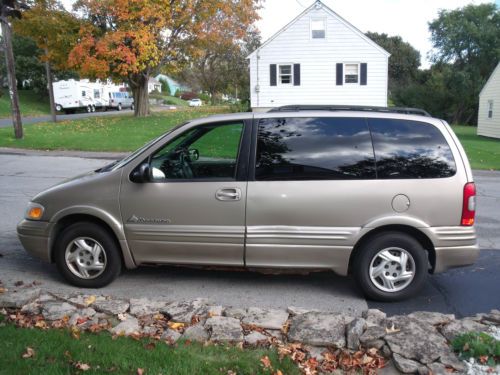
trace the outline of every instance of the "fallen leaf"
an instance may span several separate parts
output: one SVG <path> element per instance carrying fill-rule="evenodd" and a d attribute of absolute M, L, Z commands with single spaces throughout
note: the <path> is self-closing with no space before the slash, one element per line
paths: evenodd
<path fill-rule="evenodd" d="M 151 342 L 149 343 L 144 345 L 144 348 L 147 350 L 153 350 L 156 346 L 157 345 L 153 342 Z"/>
<path fill-rule="evenodd" d="M 177 330 L 181 328 L 184 328 L 185 324 L 184 323 L 176 322 L 169 322 L 168 325 L 171 329 Z"/>
<path fill-rule="evenodd" d="M 26 350 L 26 352 L 22 354 L 22 358 L 24 358 L 25 359 L 34 357 L 35 353 L 34 349 L 30 347 L 27 347 Z"/>
<path fill-rule="evenodd" d="M 85 363 L 77 362 L 74 365 L 76 369 L 84 371 L 87 371 L 91 369 L 91 366 Z"/>
<path fill-rule="evenodd" d="M 488 358 L 490 358 L 486 355 L 482 355 L 480 356 L 479 357 L 479 361 L 482 363 L 480 364 L 484 364 L 488 362 Z"/>
<path fill-rule="evenodd" d="M 35 325 L 36 328 L 45 329 L 48 327 L 46 321 L 42 320 L 40 320 L 36 322 Z"/>
<path fill-rule="evenodd" d="M 80 339 L 80 331 L 77 327 L 73 326 L 72 328 L 71 326 L 71 336 L 75 339 Z"/>
<path fill-rule="evenodd" d="M 394 324 L 391 324 L 393 325 L 389 328 L 386 327 L 386 333 L 390 334 L 391 333 L 395 333 L 400 332 L 400 329 L 395 328 Z"/>
<path fill-rule="evenodd" d="M 266 370 L 267 369 L 271 369 L 272 367 L 271 361 L 270 360 L 268 356 L 265 356 L 261 358 L 260 361 Z"/>
<path fill-rule="evenodd" d="M 138 368 L 137 371 L 137 375 L 143 375 L 144 373 L 144 369 L 140 368 Z"/>
<path fill-rule="evenodd" d="M 84 302 L 87 306 L 91 305 L 92 304 L 96 301 L 96 297 L 95 295 L 91 295 L 85 299 Z"/>
<path fill-rule="evenodd" d="M 22 281 L 16 281 L 14 284 L 14 286 L 18 287 L 24 285 L 24 282 Z"/>
<path fill-rule="evenodd" d="M 124 313 L 119 313 L 117 316 L 117 317 L 120 321 L 124 321 L 127 320 L 127 315 Z"/>
<path fill-rule="evenodd" d="M 7 291 L 8 290 L 2 287 L 0 287 L 0 294 L 1 294 Z"/>
<path fill-rule="evenodd" d="M 283 375 L 283 373 L 279 370 L 278 369 L 274 375 Z"/>

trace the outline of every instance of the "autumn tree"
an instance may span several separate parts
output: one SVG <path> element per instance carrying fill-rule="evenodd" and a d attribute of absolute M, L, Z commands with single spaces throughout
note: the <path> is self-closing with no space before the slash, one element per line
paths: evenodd
<path fill-rule="evenodd" d="M 67 12 L 58 0 L 32 0 L 30 6 L 29 10 L 25 11 L 22 18 L 14 23 L 14 29 L 15 33 L 29 38 L 33 40 L 42 52 L 37 56 L 44 64 L 48 91 L 49 95 L 52 119 L 55 123 L 56 117 L 52 80 L 53 68 L 65 70 L 67 66 L 68 57 L 70 52 L 76 44 L 80 27 L 80 23 L 71 13 Z"/>
<path fill-rule="evenodd" d="M 232 38 L 242 38 L 249 25 L 258 18 L 257 11 L 260 0 L 241 0 L 236 2 L 232 0 L 79 0 L 74 7 L 82 15 L 87 24 L 81 28 L 79 42 L 71 52 L 69 62 L 86 76 L 104 79 L 109 77 L 115 80 L 124 80 L 129 84 L 134 96 L 136 116 L 144 116 L 149 113 L 148 94 L 148 81 L 151 75 L 158 71 L 160 67 L 170 68 L 174 65 L 183 63 L 199 53 L 195 41 L 200 39 L 213 40 L 224 37 L 229 33 Z"/>

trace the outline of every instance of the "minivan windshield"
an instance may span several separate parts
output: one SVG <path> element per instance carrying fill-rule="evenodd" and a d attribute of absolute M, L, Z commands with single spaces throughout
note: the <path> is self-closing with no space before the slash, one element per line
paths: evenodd
<path fill-rule="evenodd" d="M 113 162 L 95 171 L 99 173 L 112 171 L 120 168 L 124 166 L 134 159 L 138 155 L 150 147 L 155 144 L 168 135 L 179 128 L 189 123 L 187 122 L 176 126 L 171 129 L 165 133 L 154 139 L 148 142 L 144 145 L 124 158 Z"/>

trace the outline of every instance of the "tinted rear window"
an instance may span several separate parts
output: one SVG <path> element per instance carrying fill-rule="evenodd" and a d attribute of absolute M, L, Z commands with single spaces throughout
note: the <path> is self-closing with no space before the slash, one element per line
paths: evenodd
<path fill-rule="evenodd" d="M 257 180 L 307 180 L 330 179 L 370 179 L 376 177 L 373 150 L 369 131 L 365 119 L 353 118 L 272 118 L 260 120 L 258 130 L 256 167 L 255 176 Z"/>
<path fill-rule="evenodd" d="M 374 145 L 377 168 L 378 178 L 385 179 L 424 178 L 440 178 L 453 176 L 456 172 L 456 165 L 450 148 L 441 132 L 433 125 L 421 122 L 395 119 L 369 119 L 369 123 Z"/>

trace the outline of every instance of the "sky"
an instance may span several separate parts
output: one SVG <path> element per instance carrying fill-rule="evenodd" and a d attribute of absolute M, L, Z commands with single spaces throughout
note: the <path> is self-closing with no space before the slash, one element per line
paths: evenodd
<path fill-rule="evenodd" d="M 324 4 L 363 32 L 369 31 L 401 36 L 404 41 L 408 42 L 421 53 L 422 68 L 429 67 L 428 53 L 432 48 L 428 27 L 428 23 L 437 17 L 440 9 L 454 9 L 470 4 L 478 4 L 486 2 L 492 2 L 492 0 L 322 0 Z M 305 9 L 315 2 L 315 0 L 265 0 L 259 13 L 261 18 L 256 24 L 262 33 L 263 42 L 291 21 Z M 495 0 L 499 8 L 500 0 Z"/>

